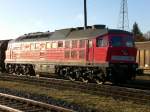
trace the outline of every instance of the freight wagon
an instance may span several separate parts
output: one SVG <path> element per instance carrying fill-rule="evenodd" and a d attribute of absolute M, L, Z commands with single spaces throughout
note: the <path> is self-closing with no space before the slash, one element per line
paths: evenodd
<path fill-rule="evenodd" d="M 150 41 L 146 41 L 148 42 L 136 42 L 136 47 L 138 48 L 137 55 L 137 60 L 136 60 L 139 65 L 139 68 L 142 73 L 143 69 L 144 71 L 149 72 L 150 72 Z"/>

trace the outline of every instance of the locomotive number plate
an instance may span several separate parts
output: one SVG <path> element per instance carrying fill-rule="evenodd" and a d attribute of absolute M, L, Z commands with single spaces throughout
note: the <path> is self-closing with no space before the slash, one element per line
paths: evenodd
<path fill-rule="evenodd" d="M 134 61 L 134 57 L 132 56 L 113 56 L 112 55 L 111 60 L 122 61 Z"/>

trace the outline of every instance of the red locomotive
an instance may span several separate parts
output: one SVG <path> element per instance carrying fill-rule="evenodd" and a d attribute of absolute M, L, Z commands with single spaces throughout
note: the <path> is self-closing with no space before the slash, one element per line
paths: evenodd
<path fill-rule="evenodd" d="M 133 35 L 129 32 L 121 30 L 117 30 L 105 28 L 105 25 L 94 25 L 85 30 L 81 27 L 67 29 L 57 30 L 54 32 L 41 32 L 26 34 L 16 39 L 9 42 L 6 54 L 5 65 L 6 63 L 6 70 L 10 73 L 22 74 L 26 75 L 28 74 L 32 75 L 39 74 L 41 75 L 46 73 L 55 73 L 62 77 L 68 78 L 72 80 L 81 80 L 85 82 L 90 81 L 95 81 L 99 83 L 109 80 L 113 82 L 125 82 L 126 80 L 130 80 L 135 77 L 137 66 L 136 59 L 136 55 L 137 49 L 135 48 Z"/>

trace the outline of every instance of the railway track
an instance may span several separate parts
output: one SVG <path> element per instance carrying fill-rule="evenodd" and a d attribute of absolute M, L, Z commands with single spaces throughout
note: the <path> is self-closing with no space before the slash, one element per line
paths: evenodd
<path fill-rule="evenodd" d="M 150 81 L 138 80 L 134 80 L 136 81 L 131 81 L 126 84 L 118 84 L 118 86 L 132 88 L 145 90 L 150 90 Z"/>
<path fill-rule="evenodd" d="M 40 78 L 35 77 L 19 76 L 10 75 L 8 76 L 4 75 L 0 75 L 0 80 L 13 81 L 17 81 L 26 83 L 31 84 L 42 86 L 49 88 L 56 88 L 67 89 L 81 91 L 86 92 L 92 94 L 108 96 L 114 97 L 115 99 L 130 100 L 135 101 L 137 103 L 150 103 L 150 90 L 144 90 L 132 88 L 123 87 L 107 85 L 99 85 L 90 83 L 74 82 L 66 80 L 51 78 L 46 78 L 38 77 Z"/>
<path fill-rule="evenodd" d="M 0 93 L 0 112 L 2 111 L 3 112 L 73 112 L 73 110 L 67 109 L 60 107 L 44 103 L 32 100 L 19 97 L 6 94 Z"/>

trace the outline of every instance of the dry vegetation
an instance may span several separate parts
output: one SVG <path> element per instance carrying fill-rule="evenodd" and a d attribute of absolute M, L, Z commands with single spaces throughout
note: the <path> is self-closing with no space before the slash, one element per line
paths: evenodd
<path fill-rule="evenodd" d="M 9 88 L 17 90 L 22 91 L 39 94 L 43 94 L 54 98 L 57 99 L 62 99 L 68 102 L 73 103 L 80 104 L 81 106 L 94 108 L 98 110 L 104 110 L 106 112 L 150 112 L 150 104 L 145 105 L 137 104 L 136 104 L 131 101 L 120 101 L 116 99 L 114 99 L 110 97 L 105 97 L 94 95 L 89 94 L 81 92 L 76 91 L 62 90 L 54 89 L 52 88 L 38 87 L 34 85 L 30 85 L 16 82 L 2 81 L 0 81 L 0 87 Z"/>
<path fill-rule="evenodd" d="M 140 75 L 137 75 L 136 78 L 138 80 L 143 80 L 150 81 L 150 72 Z"/>

